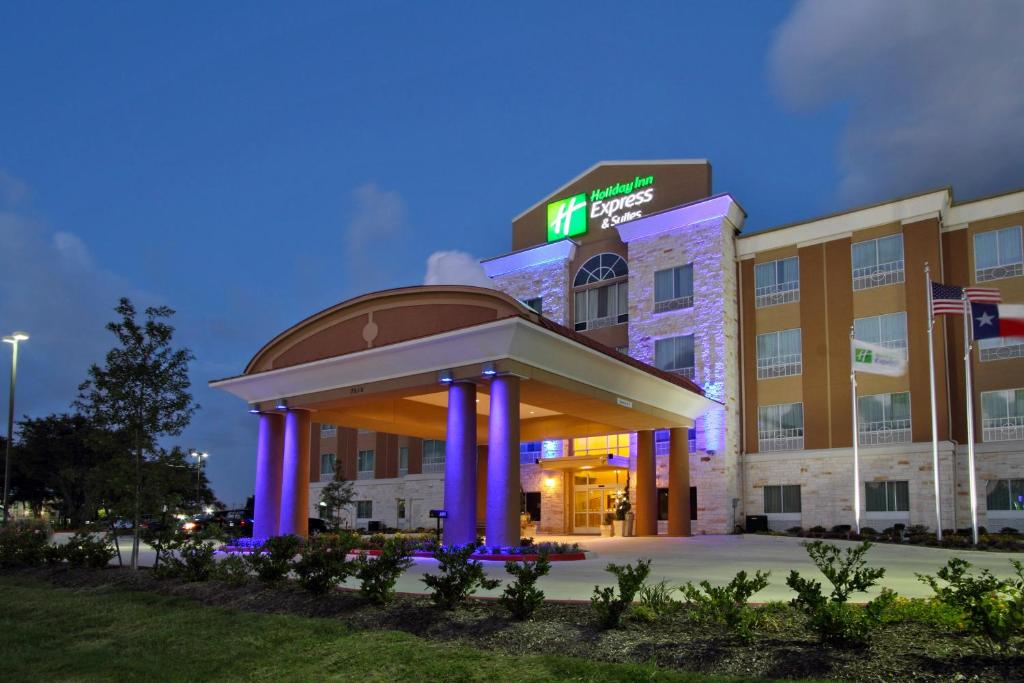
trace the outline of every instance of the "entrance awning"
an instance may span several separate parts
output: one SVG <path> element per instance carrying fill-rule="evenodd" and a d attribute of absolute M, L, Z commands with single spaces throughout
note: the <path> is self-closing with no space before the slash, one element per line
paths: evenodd
<path fill-rule="evenodd" d="M 605 455 L 574 456 L 551 458 L 538 458 L 535 463 L 545 469 L 556 470 L 570 470 L 603 471 L 629 468 L 629 462 L 627 457 L 609 454 Z"/>

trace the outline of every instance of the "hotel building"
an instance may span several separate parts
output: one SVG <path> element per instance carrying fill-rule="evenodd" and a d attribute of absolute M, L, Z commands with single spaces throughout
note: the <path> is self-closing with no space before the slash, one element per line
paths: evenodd
<path fill-rule="evenodd" d="M 333 380 L 290 384 L 281 378 L 303 372 L 320 379 L 331 362 L 356 364 L 362 349 L 387 348 L 374 328 L 386 308 L 377 294 L 341 304 L 287 331 L 263 348 L 241 377 L 213 383 L 242 397 L 265 417 L 302 403 L 310 440 L 283 443 L 284 479 L 292 462 L 309 487 L 294 480 L 272 507 L 316 514 L 320 489 L 335 477 L 354 481 L 358 500 L 349 517 L 355 527 L 432 527 L 429 510 L 453 507 L 452 481 L 477 513 L 464 524 L 494 530 L 524 508 L 541 534 L 594 533 L 627 487 L 637 510 L 639 533 L 730 533 L 750 515 L 765 515 L 772 529 L 850 524 L 853 520 L 851 336 L 904 351 L 909 371 L 901 378 L 858 374 L 856 394 L 860 451 L 862 524 L 880 529 L 899 523 L 935 526 L 926 263 L 935 282 L 998 288 L 1006 302 L 1024 302 L 1024 191 L 960 203 L 947 188 L 744 235 L 744 210 L 730 194 L 713 194 L 708 161 L 600 162 L 512 219 L 511 252 L 481 262 L 503 302 L 487 303 L 532 323 L 516 335 L 556 331 L 560 344 L 543 354 L 510 345 L 507 356 L 466 351 L 467 366 L 514 378 L 518 437 L 510 440 L 492 412 L 509 409 L 486 383 L 473 379 L 478 440 L 455 447 L 445 439 L 452 433 L 452 388 L 437 387 L 437 367 L 423 361 L 435 389 L 409 388 L 388 409 L 380 402 L 361 413 L 346 392 L 363 390 L 341 372 Z M 973 373 L 979 522 L 989 528 L 1024 527 L 1024 339 L 976 344 L 969 357 Z M 970 525 L 962 317 L 941 316 L 933 328 L 940 492 L 944 528 Z M 446 306 L 402 318 L 394 349 L 427 336 L 460 334 L 480 321 L 458 318 L 467 303 L 444 298 L 478 295 L 412 287 L 395 295 Z M 472 482 L 459 481 L 450 454 L 475 459 Z M 340 330 L 361 307 L 376 307 L 359 329 Z M 491 451 L 515 449 L 515 468 Z M 595 366 L 569 367 L 584 351 Z M 492 509 L 500 497 L 503 522 Z"/>

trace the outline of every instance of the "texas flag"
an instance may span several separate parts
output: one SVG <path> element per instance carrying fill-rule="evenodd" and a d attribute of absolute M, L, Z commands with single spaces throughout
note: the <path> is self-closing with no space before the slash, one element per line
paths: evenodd
<path fill-rule="evenodd" d="M 971 303 L 974 338 L 979 340 L 1000 337 L 1024 337 L 1024 305 L 1018 304 L 995 304 Z"/>

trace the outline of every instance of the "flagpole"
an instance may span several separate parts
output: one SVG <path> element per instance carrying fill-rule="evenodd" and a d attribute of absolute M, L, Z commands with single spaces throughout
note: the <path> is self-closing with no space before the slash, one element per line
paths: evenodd
<path fill-rule="evenodd" d="M 853 448 L 853 499 L 855 531 L 859 536 L 861 530 L 860 519 L 860 494 L 858 412 L 857 408 L 856 375 L 854 360 L 854 329 L 851 324 L 850 331 L 850 363 L 851 367 L 850 376 L 851 381 Z"/>
<path fill-rule="evenodd" d="M 940 478 L 938 444 L 937 411 L 933 330 L 935 322 L 933 306 L 932 287 L 929 263 L 924 264 L 927 294 L 928 328 L 927 328 L 929 360 L 930 399 L 932 442 L 932 452 L 936 524 L 936 537 L 938 541 L 942 541 L 942 525 L 940 491 Z"/>
<path fill-rule="evenodd" d="M 962 298 L 964 309 L 963 321 L 966 404 L 968 452 L 968 461 L 969 489 L 973 544 L 978 546 L 979 540 L 977 517 L 977 507 L 975 465 L 973 395 L 971 367 L 971 337 L 970 330 L 973 325 L 972 312 L 965 289 L 962 294 Z"/>

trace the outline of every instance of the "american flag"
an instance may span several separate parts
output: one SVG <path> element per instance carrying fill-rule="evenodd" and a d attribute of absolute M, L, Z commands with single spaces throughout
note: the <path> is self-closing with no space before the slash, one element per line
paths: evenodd
<path fill-rule="evenodd" d="M 931 282 L 933 315 L 962 315 L 964 307 L 962 297 L 965 292 L 968 300 L 973 303 L 1001 303 L 1000 291 L 994 288 L 980 287 L 970 287 L 964 288 L 935 282 Z"/>

